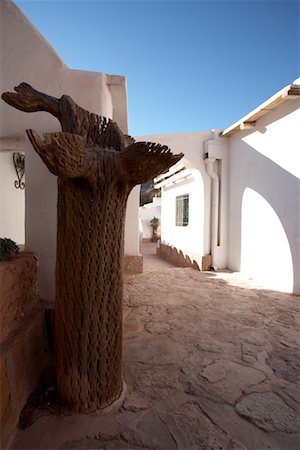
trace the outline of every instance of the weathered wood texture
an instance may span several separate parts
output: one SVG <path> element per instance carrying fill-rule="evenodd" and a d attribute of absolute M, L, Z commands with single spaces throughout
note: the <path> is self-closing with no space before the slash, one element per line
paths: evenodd
<path fill-rule="evenodd" d="M 122 390 L 122 295 L 123 291 L 122 268 L 124 225 L 127 197 L 133 187 L 155 177 L 178 161 L 183 155 L 173 155 L 167 147 L 152 143 L 134 142 L 133 138 L 123 134 L 116 123 L 82 109 L 68 95 L 58 99 L 37 91 L 25 83 L 21 83 L 13 93 L 4 93 L 2 97 L 9 105 L 26 112 L 46 111 L 55 116 L 61 124 L 62 132 L 45 134 L 43 139 L 32 130 L 27 130 L 27 134 L 35 150 L 52 173 L 58 177 L 58 206 L 56 273 L 56 296 L 55 300 L 56 322 L 55 337 L 58 392 L 63 402 L 74 411 L 87 413 L 106 406 L 118 398 Z"/>

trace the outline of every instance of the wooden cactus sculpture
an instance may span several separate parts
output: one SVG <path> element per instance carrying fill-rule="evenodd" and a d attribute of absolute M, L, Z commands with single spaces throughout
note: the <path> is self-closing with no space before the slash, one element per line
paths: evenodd
<path fill-rule="evenodd" d="M 133 187 L 155 177 L 178 161 L 183 155 L 173 155 L 167 147 L 152 143 L 135 142 L 133 138 L 123 134 L 116 123 L 82 109 L 69 97 L 54 98 L 36 90 L 26 83 L 21 83 L 12 94 L 7 92 L 2 95 L 3 101 L 24 112 L 47 111 L 59 120 L 63 132 L 45 134 L 43 139 L 32 130 L 26 130 L 33 147 L 51 172 L 58 177 L 58 204 L 55 315 L 56 366 L 58 393 L 65 405 L 74 411 L 88 413 L 107 406 L 119 397 L 122 390 L 122 304 L 123 282 L 122 278 L 124 221 L 127 197 Z"/>

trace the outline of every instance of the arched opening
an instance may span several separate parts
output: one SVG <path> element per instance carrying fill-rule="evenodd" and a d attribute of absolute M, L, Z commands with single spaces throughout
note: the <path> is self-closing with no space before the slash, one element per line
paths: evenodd
<path fill-rule="evenodd" d="M 246 188 L 243 195 L 242 206 L 242 222 L 241 245 L 241 272 L 248 276 L 250 276 L 267 287 L 273 289 L 289 292 L 293 292 L 293 265 L 291 252 L 288 240 L 284 229 L 281 222 L 273 208 L 262 196 L 252 189 Z"/>

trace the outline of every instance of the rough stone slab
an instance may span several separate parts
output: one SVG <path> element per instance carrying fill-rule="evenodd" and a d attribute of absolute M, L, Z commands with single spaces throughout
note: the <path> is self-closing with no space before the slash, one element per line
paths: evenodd
<path fill-rule="evenodd" d="M 139 323 L 135 321 L 131 321 L 129 319 L 126 323 L 126 326 L 123 327 L 123 337 L 124 341 L 130 340 L 136 337 L 136 335 L 137 335 L 143 332 L 144 328 L 144 327 L 143 323 Z"/>
<path fill-rule="evenodd" d="M 200 402 L 198 397 L 181 391 L 167 399 L 161 401 L 156 404 L 156 410 L 168 427 L 177 444 L 177 449 L 188 449 L 192 448 L 205 450 L 208 449 L 245 449 L 242 443 L 234 435 L 230 435 L 224 427 L 224 429 L 213 419 L 212 419 L 203 406 L 211 403 L 203 398 L 203 404 Z M 214 408 L 218 411 L 223 406 L 213 402 Z M 237 418 L 242 421 L 237 414 L 236 415 Z"/>
<path fill-rule="evenodd" d="M 63 445 L 67 442 L 79 440 L 87 436 L 92 437 L 99 436 L 105 440 L 117 436 L 119 432 L 118 424 L 113 414 L 105 415 L 100 413 L 85 415 L 76 414 L 68 416 L 45 416 L 36 421 L 30 428 L 19 432 L 11 448 L 17 450 L 21 449 L 31 450 L 35 449 L 52 450 L 57 448 Z"/>
<path fill-rule="evenodd" d="M 152 401 L 151 402 L 163 399 L 175 394 L 178 391 L 184 389 L 179 378 L 179 373 L 173 365 L 162 366 L 158 365 L 140 364 L 134 363 L 131 367 L 126 370 L 125 378 L 128 384 L 130 382 L 134 387 L 135 393 L 135 397 L 144 398 Z"/>
<path fill-rule="evenodd" d="M 144 450 L 144 447 L 132 446 L 128 445 L 128 443 L 120 439 L 115 439 L 107 441 L 99 440 L 92 438 L 85 438 L 81 440 L 68 442 L 62 445 L 58 450 L 124 450 L 128 450 L 132 449 L 137 450 Z"/>
<path fill-rule="evenodd" d="M 247 450 L 253 450 L 273 448 L 270 445 L 270 440 L 268 435 L 251 423 L 245 420 L 240 416 L 237 413 L 233 407 L 227 404 L 218 404 L 212 401 L 206 400 L 200 400 L 200 404 L 202 409 L 214 423 L 234 439 L 241 443 Z"/>
<path fill-rule="evenodd" d="M 158 334 L 168 334 L 170 331 L 170 324 L 164 322 L 150 321 L 152 322 L 148 322 L 145 326 L 145 328 L 149 333 Z"/>
<path fill-rule="evenodd" d="M 300 382 L 300 366 L 299 349 L 298 349 L 276 346 L 269 355 L 267 362 L 272 369 L 275 374 L 285 380 L 293 382 L 293 383 Z"/>
<path fill-rule="evenodd" d="M 248 343 L 249 342 L 242 342 L 241 344 L 242 360 L 247 363 L 254 363 L 257 361 L 257 357 L 259 350 L 256 345 Z"/>
<path fill-rule="evenodd" d="M 280 398 L 272 392 L 267 392 L 263 393 L 254 393 L 244 396 L 235 407 L 236 411 L 242 416 L 246 418 L 262 429 L 271 432 L 276 431 L 290 433 L 295 433 L 300 431 L 300 418 L 291 407 L 290 407 Z"/>
<path fill-rule="evenodd" d="M 216 390 L 221 397 L 228 402 L 233 405 L 247 387 L 258 384 L 265 380 L 266 376 L 261 372 L 251 367 L 249 367 L 226 360 L 218 360 L 217 362 L 208 366 L 202 370 L 201 375 L 206 378 L 209 382 L 214 384 Z"/>
<path fill-rule="evenodd" d="M 121 421 L 121 438 L 129 444 L 131 445 L 144 447 L 152 449 L 177 449 L 176 444 L 170 433 L 169 429 L 167 427 L 159 417 L 159 415 L 152 409 L 143 412 L 139 412 L 134 414 L 126 412 L 122 414 Z"/>
<path fill-rule="evenodd" d="M 178 429 L 185 434 L 188 444 L 187 448 L 192 450 L 205 449 L 210 449 L 215 450 L 220 449 L 245 450 L 244 446 L 234 439 L 221 428 L 216 425 L 210 418 L 207 414 L 206 416 L 196 400 L 192 400 L 185 403 L 175 410 L 173 414 L 174 416 L 174 421 Z"/>
<path fill-rule="evenodd" d="M 144 410 L 148 408 L 150 404 L 150 401 L 146 398 L 144 396 L 140 395 L 135 391 L 133 391 L 133 392 L 127 395 L 126 396 L 122 405 L 124 409 L 128 411 L 135 412 L 142 410 Z"/>
<path fill-rule="evenodd" d="M 170 413 L 166 413 L 166 411 L 162 410 L 158 407 L 156 410 L 159 416 L 163 422 L 167 427 L 172 437 L 176 444 L 176 448 L 179 449 L 183 449 L 188 448 L 188 440 L 184 432 L 178 427 L 172 414 Z"/>
<path fill-rule="evenodd" d="M 184 359 L 186 355 L 186 350 L 182 344 L 164 336 L 153 336 L 152 338 L 128 343 L 125 349 L 125 355 L 129 360 L 151 364 L 161 364 L 163 365 L 174 364 L 178 361 Z"/>
<path fill-rule="evenodd" d="M 202 337 L 200 341 L 195 346 L 195 348 L 201 352 L 206 352 L 211 353 L 222 354 L 224 350 L 224 348 L 221 343 L 220 343 L 214 339 L 206 337 Z"/>
<path fill-rule="evenodd" d="M 206 399 L 212 401 L 216 404 L 224 403 L 225 401 L 220 395 L 218 391 L 216 390 L 215 386 L 208 382 L 208 380 L 195 373 L 190 373 L 189 378 L 188 376 L 187 384 L 185 388 L 185 392 L 200 399 Z"/>
<path fill-rule="evenodd" d="M 293 385 L 289 385 L 282 391 L 286 394 L 291 398 L 293 399 L 293 401 L 297 403 L 299 410 L 299 414 L 300 412 L 300 383 Z"/>

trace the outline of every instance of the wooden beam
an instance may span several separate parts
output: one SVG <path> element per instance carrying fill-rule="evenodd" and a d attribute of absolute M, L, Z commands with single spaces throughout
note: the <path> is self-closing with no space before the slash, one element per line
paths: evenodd
<path fill-rule="evenodd" d="M 256 122 L 255 121 L 253 122 L 244 122 L 240 124 L 239 129 L 242 130 L 254 129 L 255 127 Z"/>
<path fill-rule="evenodd" d="M 0 151 L 12 151 L 21 152 L 25 150 L 25 138 L 21 137 L 0 137 Z"/>

